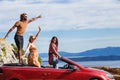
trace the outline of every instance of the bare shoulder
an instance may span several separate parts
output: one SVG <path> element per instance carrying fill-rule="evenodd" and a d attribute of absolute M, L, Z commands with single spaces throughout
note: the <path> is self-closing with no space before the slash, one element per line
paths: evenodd
<path fill-rule="evenodd" d="M 16 23 L 20 23 L 22 21 L 18 20 L 20 21 L 16 21 Z"/>
<path fill-rule="evenodd" d="M 51 43 L 52 47 L 56 47 L 57 46 L 53 43 Z"/>

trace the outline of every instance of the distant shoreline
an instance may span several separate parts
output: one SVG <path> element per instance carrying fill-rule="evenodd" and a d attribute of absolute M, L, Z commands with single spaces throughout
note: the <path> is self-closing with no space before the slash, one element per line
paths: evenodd
<path fill-rule="evenodd" d="M 108 61 L 113 60 L 111 61 L 115 60 L 113 61 L 118 60 L 120 60 L 120 56 L 116 56 L 113 55 L 109 56 L 101 56 L 89 57 L 84 57 L 72 58 L 68 58 L 70 59 L 77 62 L 82 61 Z"/>
<path fill-rule="evenodd" d="M 110 55 L 112 56 L 101 56 L 87 57 L 75 57 L 73 56 L 72 58 L 66 57 L 76 62 L 79 62 L 82 61 L 80 62 L 85 61 L 115 61 L 120 60 L 120 56 L 116 56 L 112 55 L 114 56 Z M 46 59 L 44 58 L 49 59 L 46 57 L 43 58 Z M 43 61 L 47 61 L 47 60 L 43 60 Z M 41 56 L 41 58 L 42 58 L 42 57 Z"/>

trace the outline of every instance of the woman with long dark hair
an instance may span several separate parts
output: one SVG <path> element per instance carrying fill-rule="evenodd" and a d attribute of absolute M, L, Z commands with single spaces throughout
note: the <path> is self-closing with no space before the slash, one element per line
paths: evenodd
<path fill-rule="evenodd" d="M 49 63 L 51 66 L 52 64 L 54 68 L 57 68 L 58 60 L 58 58 L 61 58 L 60 54 L 58 52 L 58 40 L 56 36 L 53 36 L 50 43 L 49 48 L 49 53 L 48 51 L 49 55 Z"/>

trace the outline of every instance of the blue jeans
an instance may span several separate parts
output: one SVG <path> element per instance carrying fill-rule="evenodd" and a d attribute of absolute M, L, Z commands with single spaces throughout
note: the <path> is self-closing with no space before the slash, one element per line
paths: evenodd
<path fill-rule="evenodd" d="M 58 68 L 58 64 L 57 66 L 58 62 L 58 58 L 54 57 L 53 62 L 53 68 Z"/>

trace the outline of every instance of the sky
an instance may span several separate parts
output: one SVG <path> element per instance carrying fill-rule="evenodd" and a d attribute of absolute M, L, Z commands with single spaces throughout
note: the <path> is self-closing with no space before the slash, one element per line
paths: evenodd
<path fill-rule="evenodd" d="M 63 51 L 73 53 L 81 52 L 97 48 L 114 47 L 120 47 L 120 0 L 0 0 L 0 37 L 4 37 L 8 30 L 13 26 L 15 22 L 19 20 L 20 16 L 20 14 L 24 12 L 28 14 L 28 19 L 30 19 L 39 15 L 43 17 L 29 24 L 28 25 L 26 32 L 24 35 L 24 48 L 25 50 L 28 43 L 28 39 L 31 34 L 35 35 L 36 34 L 38 30 L 38 26 L 40 26 L 42 30 L 40 35 L 35 44 L 37 48 L 39 53 L 47 53 L 50 41 L 53 36 L 57 36 L 57 37 L 59 41 L 59 51 Z M 8 35 L 10 36 L 6 38 L 7 42 L 14 43 L 14 35 L 16 30 L 15 30 Z"/>

